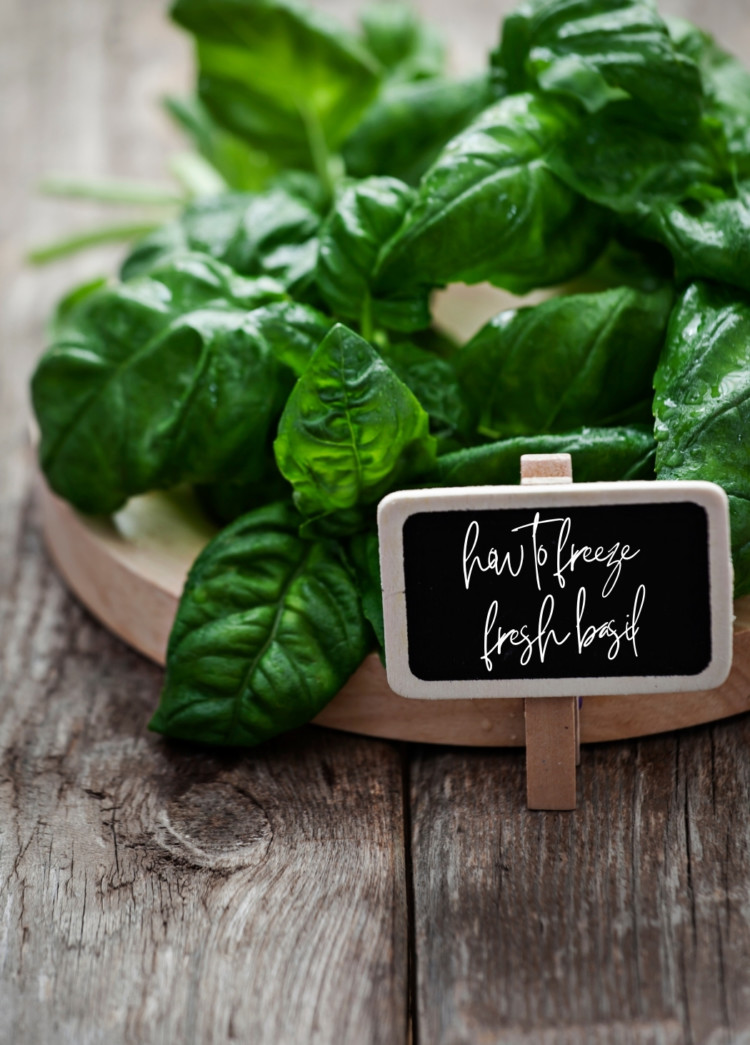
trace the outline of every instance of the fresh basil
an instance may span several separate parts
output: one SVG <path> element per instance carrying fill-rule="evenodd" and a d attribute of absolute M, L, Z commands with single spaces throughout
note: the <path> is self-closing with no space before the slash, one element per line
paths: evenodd
<path fill-rule="evenodd" d="M 198 152 L 216 171 L 231 190 L 258 191 L 264 188 L 277 169 L 266 153 L 261 152 L 217 124 L 198 97 L 181 98 L 170 96 L 164 102 L 166 110 L 178 126 L 189 135 Z"/>
<path fill-rule="evenodd" d="M 517 292 L 571 278 L 590 263 L 603 245 L 604 232 L 599 212 L 551 174 L 544 160 L 557 142 L 576 126 L 576 117 L 565 104 L 528 95 L 518 95 L 504 99 L 483 112 L 466 130 L 450 141 L 420 184 L 416 200 L 399 230 L 383 250 L 377 275 L 380 289 L 387 291 L 459 281 L 474 283 L 485 280 Z"/>
<path fill-rule="evenodd" d="M 702 112 L 702 83 L 697 65 L 674 45 L 666 25 L 651 3 L 640 0 L 524 0 L 504 22 L 500 48 L 491 56 L 495 75 L 506 90 L 516 93 L 536 88 L 566 95 L 580 102 L 591 113 L 615 103 L 625 109 L 637 124 L 650 124 L 669 131 L 690 132 Z"/>
<path fill-rule="evenodd" d="M 410 342 L 398 341 L 384 346 L 380 350 L 382 356 L 393 371 L 413 393 L 429 416 L 431 432 L 439 442 L 440 452 L 444 452 L 456 442 L 462 444 L 468 439 L 470 427 L 470 415 L 460 387 L 456 369 L 452 363 Z"/>
<path fill-rule="evenodd" d="M 652 376 L 661 351 L 673 297 L 671 285 L 655 293 L 644 293 L 624 286 L 599 293 L 560 296 L 532 308 L 503 312 L 483 327 L 458 355 L 456 364 L 467 400 L 472 406 L 480 434 L 494 438 L 565 431 L 584 425 L 598 426 L 651 421 Z"/>
<path fill-rule="evenodd" d="M 704 89 L 706 113 L 721 122 L 725 132 L 729 150 L 743 175 L 750 176 L 750 74 L 738 60 L 720 48 L 712 37 L 686 21 L 672 18 L 667 20 L 670 33 L 678 49 L 696 63 L 701 73 Z"/>
<path fill-rule="evenodd" d="M 736 593 L 750 592 L 750 214 L 750 72 L 690 23 L 661 19 L 650 0 L 524 0 L 506 22 L 489 66 L 458 82 L 444 72 L 442 44 L 406 5 L 384 0 L 367 9 L 354 33 L 295 0 L 175 0 L 172 14 L 194 36 L 200 76 L 186 100 L 169 99 L 166 106 L 198 151 L 176 157 L 174 170 L 190 202 L 178 216 L 134 245 L 117 282 L 95 281 L 67 294 L 49 325 L 52 344 L 32 378 L 32 397 L 41 433 L 40 460 L 51 486 L 84 512 L 112 512 L 134 494 L 187 482 L 211 520 L 232 524 L 207 547 L 190 574 L 171 639 L 166 687 L 153 727 L 170 735 L 223 744 L 253 744 L 312 717 L 383 638 L 376 518 L 378 500 L 393 489 L 517 483 L 521 454 L 569 452 L 577 481 L 702 478 L 722 484 L 730 498 Z M 437 287 L 484 281 L 517 293 L 557 284 L 555 297 L 491 318 L 463 347 L 440 327 Z M 98 237 L 95 232 L 40 253 L 47 257 Z"/>
<path fill-rule="evenodd" d="M 353 575 L 341 549 L 333 543 L 307 542 L 297 536 L 299 518 L 292 509 L 282 503 L 245 515 L 219 534 L 199 556 L 190 572 L 169 642 L 165 687 L 150 729 L 175 737 L 217 744 L 250 746 L 306 722 L 316 715 L 356 669 L 367 651 L 367 632 Z"/>
<path fill-rule="evenodd" d="M 430 26 L 420 21 L 412 7 L 397 0 L 380 0 L 364 9 L 360 17 L 363 41 L 368 50 L 380 62 L 390 80 L 408 81 L 439 76 L 443 72 L 445 61 L 445 49 L 439 34 Z"/>
<path fill-rule="evenodd" d="M 194 489 L 197 500 L 209 518 L 218 525 L 224 526 L 251 511 L 278 501 L 290 500 L 292 490 L 275 467 L 272 456 L 266 456 L 264 468 L 258 478 L 244 482 L 228 481 L 196 485 Z"/>
<path fill-rule="evenodd" d="M 250 275 L 269 274 L 293 291 L 306 285 L 314 276 L 318 246 L 316 236 L 321 220 L 320 215 L 309 201 L 279 188 L 273 188 L 250 199 L 222 259 L 239 272 Z"/>
<path fill-rule="evenodd" d="M 176 0 L 172 8 L 172 17 L 196 37 L 200 98 L 218 123 L 285 165 L 317 170 L 324 179 L 330 176 L 328 159 L 346 137 L 378 90 L 379 64 L 356 40 L 321 14 L 291 0 Z"/>
<path fill-rule="evenodd" d="M 438 156 L 445 144 L 467 126 L 495 98 L 487 74 L 458 81 L 437 78 L 409 81 L 385 82 L 377 98 L 363 116 L 362 120 L 343 144 L 342 153 L 348 172 L 354 176 L 387 175 L 396 177 L 410 184 L 416 184 Z"/>
<path fill-rule="evenodd" d="M 663 355 L 655 374 L 655 432 L 657 441 L 656 474 L 661 479 L 704 479 L 720 484 L 729 496 L 736 595 L 750 592 L 750 470 L 748 463 L 750 420 L 750 300 L 732 289 L 697 282 L 686 289 L 674 310 Z"/>
<path fill-rule="evenodd" d="M 435 460 L 435 440 L 429 434 L 429 417 L 415 397 L 364 339 L 340 324 L 326 336 L 291 393 L 280 421 L 275 453 L 280 472 L 293 485 L 295 504 L 305 516 L 319 516 L 374 502 L 412 474 L 428 469 Z"/>
<path fill-rule="evenodd" d="M 33 405 L 41 428 L 40 461 L 50 486 L 84 512 L 105 513 L 117 510 L 131 495 L 179 483 L 254 478 L 263 468 L 265 438 L 284 391 L 284 373 L 253 317 L 254 308 L 283 299 L 282 289 L 267 279 L 248 280 L 203 255 L 186 255 L 143 279 L 92 293 L 66 322 L 64 332 L 39 363 L 32 382 Z"/>
<path fill-rule="evenodd" d="M 384 630 L 384 621 L 378 533 L 373 530 L 354 536 L 349 545 L 350 557 L 357 579 L 363 614 L 371 625 L 380 649 L 384 650 L 385 645 Z"/>
<path fill-rule="evenodd" d="M 653 479 L 655 446 L 652 430 L 646 426 L 626 427 L 584 428 L 568 433 L 515 437 L 465 449 L 439 458 L 436 468 L 425 485 L 443 487 L 514 484 L 520 481 L 520 455 L 530 453 L 571 453 L 574 479 L 583 482 Z"/>
<path fill-rule="evenodd" d="M 338 315 L 358 322 L 365 333 L 370 334 L 375 323 L 395 330 L 408 331 L 418 330 L 430 326 L 430 315 L 426 290 L 377 299 L 373 294 L 373 277 L 383 245 L 398 230 L 414 196 L 413 190 L 398 180 L 389 178 L 371 178 L 347 186 L 340 194 L 331 213 L 320 232 L 316 277 L 317 286 L 327 305 Z"/>
<path fill-rule="evenodd" d="M 672 254 L 677 282 L 684 283 L 691 279 L 711 279 L 750 291 L 750 181 L 738 185 L 736 196 L 710 201 L 666 201 L 655 207 L 638 226 L 639 233 L 652 237 L 668 248 Z"/>
<path fill-rule="evenodd" d="M 318 206 L 309 197 L 280 186 L 273 186 L 261 193 L 230 193 L 194 202 L 185 209 L 179 220 L 155 231 L 138 244 L 124 263 L 121 273 L 123 280 L 147 274 L 155 267 L 176 254 L 192 251 L 204 252 L 229 265 L 236 271 L 245 275 L 270 275 L 295 294 L 303 291 L 313 278 L 317 262 L 318 242 L 316 235 L 321 222 Z"/>
<path fill-rule="evenodd" d="M 298 378 L 306 370 L 318 346 L 332 327 L 332 321 L 322 313 L 307 305 L 288 300 L 274 301 L 255 310 L 253 314 L 253 320 L 276 358 Z"/>
<path fill-rule="evenodd" d="M 675 137 L 661 131 L 619 120 L 607 110 L 584 119 L 554 146 L 547 158 L 548 167 L 570 187 L 593 202 L 624 215 L 646 216 L 656 204 L 671 200 L 721 198 L 724 194 L 723 185 L 729 185 L 731 165 L 722 128 L 709 118 L 697 125 L 690 137 Z"/>

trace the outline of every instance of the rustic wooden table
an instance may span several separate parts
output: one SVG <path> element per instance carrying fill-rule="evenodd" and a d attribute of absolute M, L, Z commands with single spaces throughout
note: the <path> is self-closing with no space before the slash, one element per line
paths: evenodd
<path fill-rule="evenodd" d="M 68 596 L 40 545 L 25 448 L 26 380 L 44 339 L 43 320 L 55 297 L 74 280 L 115 266 L 110 250 L 40 272 L 23 268 L 22 253 L 32 243 L 99 215 L 92 205 L 63 205 L 36 198 L 33 183 L 44 171 L 157 176 L 176 141 L 153 99 L 188 82 L 189 52 L 155 0 L 0 0 L 0 286 L 0 622 L 0 1042 L 4 1045 L 251 1042 L 255 1045 L 546 1043 L 723 1043 L 750 1042 L 750 718 L 678 734 L 588 749 L 580 773 L 580 808 L 576 814 L 529 814 L 524 807 L 522 753 L 409 747 L 309 728 L 246 755 L 222 755 L 165 743 L 144 730 L 161 682 L 161 672 L 107 634 Z M 489 12 L 484 0 L 424 0 L 449 30 L 459 65 L 477 58 L 489 41 Z M 669 7 L 709 22 L 727 45 L 750 58 L 750 24 L 745 0 L 712 4 L 676 0 Z"/>

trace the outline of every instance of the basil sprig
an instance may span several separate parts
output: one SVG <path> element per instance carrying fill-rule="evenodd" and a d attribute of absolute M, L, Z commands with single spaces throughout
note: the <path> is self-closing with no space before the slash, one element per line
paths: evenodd
<path fill-rule="evenodd" d="M 389 0 L 364 12 L 358 32 L 349 32 L 293 0 L 176 0 L 172 16 L 194 36 L 199 73 L 193 97 L 167 103 L 200 152 L 206 193 L 135 246 L 115 283 L 97 281 L 68 293 L 51 323 L 52 344 L 32 378 L 33 401 L 41 432 L 40 460 L 52 488 L 84 512 L 112 512 L 135 494 L 188 482 L 212 518 L 227 525 L 200 555 L 188 580 L 170 641 L 165 689 L 151 727 L 169 735 L 215 743 L 251 745 L 313 717 L 383 637 L 374 508 L 394 488 L 512 483 L 521 452 L 570 452 L 577 479 L 700 478 L 720 482 L 730 497 L 736 593 L 750 592 L 750 102 L 750 74 L 697 28 L 679 20 L 664 21 L 647 0 L 525 0 L 506 21 L 488 68 L 458 82 L 445 75 L 441 42 L 409 9 Z M 577 281 L 544 303 L 500 314 L 458 347 L 431 322 L 431 292 L 449 283 L 484 281 L 520 292 Z"/>

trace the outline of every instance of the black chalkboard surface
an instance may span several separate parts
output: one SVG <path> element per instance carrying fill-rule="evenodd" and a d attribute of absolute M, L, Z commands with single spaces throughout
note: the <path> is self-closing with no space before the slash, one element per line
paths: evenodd
<path fill-rule="evenodd" d="M 479 488 L 475 491 L 424 491 L 393 495 L 382 503 L 380 518 L 388 676 L 396 691 L 415 696 L 528 696 L 708 688 L 724 680 L 731 664 L 731 594 L 726 496 L 710 483 L 575 484 L 562 489 Z"/>

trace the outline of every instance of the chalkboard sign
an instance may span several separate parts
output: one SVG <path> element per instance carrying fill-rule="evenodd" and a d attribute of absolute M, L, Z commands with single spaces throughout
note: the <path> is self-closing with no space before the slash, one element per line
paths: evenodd
<path fill-rule="evenodd" d="M 706 689 L 722 684 L 730 670 L 732 651 L 732 590 L 727 497 L 720 488 L 711 483 L 637 482 L 536 487 L 488 487 L 401 492 L 385 497 L 379 509 L 387 668 L 390 686 L 401 695 L 423 698 L 563 696 Z"/>

